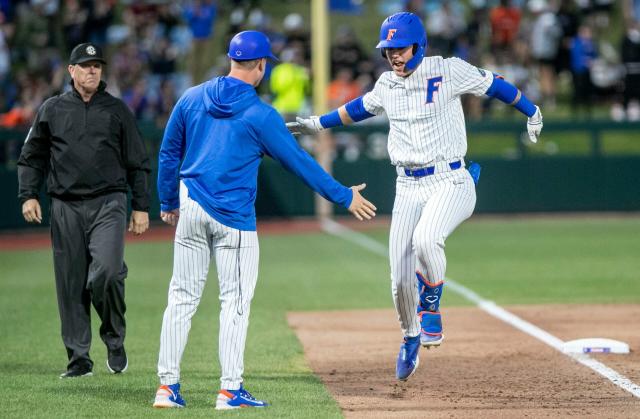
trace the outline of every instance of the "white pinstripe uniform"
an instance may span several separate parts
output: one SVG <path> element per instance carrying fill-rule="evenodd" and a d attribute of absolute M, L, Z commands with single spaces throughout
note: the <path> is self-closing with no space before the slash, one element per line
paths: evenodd
<path fill-rule="evenodd" d="M 388 71 L 382 74 L 372 91 L 364 95 L 363 102 L 366 111 L 372 114 L 386 112 L 390 123 L 388 150 L 392 164 L 396 166 L 398 174 L 389 243 L 392 287 L 392 294 L 404 336 L 417 336 L 420 332 L 420 321 L 416 311 L 418 296 L 416 272 L 420 273 L 432 286 L 444 281 L 446 268 L 445 241 L 457 226 L 472 214 L 476 200 L 475 186 L 470 175 L 464 168 L 464 159 L 467 149 L 466 130 L 460 95 L 469 93 L 479 96 L 485 94 L 493 80 L 493 73 L 477 68 L 459 58 L 426 57 L 411 75 L 405 78 Z M 417 169 L 434 166 L 434 174 L 422 177 L 407 176 L 404 169 Z M 461 161 L 461 169 L 453 170 L 448 163 Z"/>
<path fill-rule="evenodd" d="M 243 231 L 226 226 L 213 219 L 197 202 L 189 198 L 186 186 L 180 182 L 180 216 L 176 231 L 174 247 L 174 267 L 169 289 L 168 304 L 164 314 L 161 335 L 161 344 L 158 365 L 158 373 L 161 383 L 167 385 L 179 382 L 180 362 L 186 345 L 192 317 L 197 309 L 207 278 L 211 257 L 215 255 L 220 291 L 219 296 L 221 304 L 219 342 L 219 358 L 221 366 L 221 388 L 238 388 L 242 382 L 244 350 L 249 320 L 250 305 L 258 277 L 259 247 L 257 231 Z"/>

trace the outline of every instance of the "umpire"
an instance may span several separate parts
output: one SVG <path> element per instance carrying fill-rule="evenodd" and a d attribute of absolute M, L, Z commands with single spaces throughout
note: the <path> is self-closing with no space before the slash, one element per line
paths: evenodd
<path fill-rule="evenodd" d="M 47 191 L 51 198 L 50 213 L 55 275 L 62 337 L 69 359 L 66 372 L 60 378 L 92 376 L 93 363 L 90 357 L 91 333 L 90 309 L 92 303 L 101 319 L 100 336 L 108 350 L 107 368 L 113 374 L 127 370 L 128 362 L 124 347 L 125 325 L 124 280 L 128 274 L 124 260 L 124 240 L 127 210 L 127 184 L 132 192 L 132 213 L 128 230 L 139 236 L 148 229 L 150 163 L 133 115 L 124 103 L 105 91 L 106 84 L 100 79 L 105 62 L 101 48 L 91 43 L 82 43 L 72 50 L 68 70 L 71 76 L 71 90 L 46 100 L 39 110 L 27 137 L 18 162 L 19 196 L 25 221 L 33 223 L 42 223 L 42 213 L 38 198 L 41 186 L 46 176 Z"/>

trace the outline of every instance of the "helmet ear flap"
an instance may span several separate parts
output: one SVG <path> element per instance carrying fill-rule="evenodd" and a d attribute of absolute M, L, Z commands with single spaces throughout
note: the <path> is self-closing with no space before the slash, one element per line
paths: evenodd
<path fill-rule="evenodd" d="M 382 48 L 380 49 L 381 55 L 385 60 L 387 57 L 386 52 L 386 48 Z"/>

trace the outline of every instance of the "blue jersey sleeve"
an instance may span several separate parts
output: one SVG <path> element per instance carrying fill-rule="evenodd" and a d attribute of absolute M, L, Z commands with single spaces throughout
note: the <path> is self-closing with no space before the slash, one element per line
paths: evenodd
<path fill-rule="evenodd" d="M 161 211 L 170 211 L 180 207 L 179 196 L 179 181 L 178 177 L 181 161 L 184 155 L 185 149 L 185 126 L 181 106 L 181 101 L 178 101 L 173 110 L 166 126 L 159 155 L 157 188 L 161 206 Z"/>
<path fill-rule="evenodd" d="M 300 147 L 294 138 L 289 132 L 282 117 L 272 108 L 261 126 L 270 128 L 257 130 L 261 142 L 265 152 L 281 164 L 288 170 L 303 180 L 306 185 L 328 200 L 346 208 L 350 206 L 353 196 L 351 189 L 346 187 L 338 182 L 330 175 L 305 151 Z"/>

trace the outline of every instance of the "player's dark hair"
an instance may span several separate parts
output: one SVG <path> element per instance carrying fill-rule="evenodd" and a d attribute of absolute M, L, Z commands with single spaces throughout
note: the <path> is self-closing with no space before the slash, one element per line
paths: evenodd
<path fill-rule="evenodd" d="M 241 60 L 243 61 L 235 60 L 231 59 L 233 65 L 237 66 L 246 70 L 253 70 L 258 64 L 262 58 L 258 58 L 260 59 L 248 60 Z"/>

